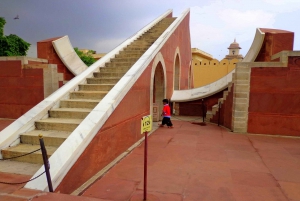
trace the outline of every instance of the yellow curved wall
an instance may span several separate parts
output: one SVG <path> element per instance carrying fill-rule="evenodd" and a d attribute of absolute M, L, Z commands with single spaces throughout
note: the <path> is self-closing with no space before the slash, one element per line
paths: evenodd
<path fill-rule="evenodd" d="M 230 60 L 224 59 L 219 62 L 219 61 L 215 59 L 209 60 L 203 59 L 199 60 L 198 58 L 193 58 L 192 66 L 193 70 L 193 72 L 194 88 L 201 87 L 216 81 L 221 78 L 228 74 L 230 72 L 235 68 L 236 64 L 236 63 L 240 61 L 238 59 L 234 59 Z"/>

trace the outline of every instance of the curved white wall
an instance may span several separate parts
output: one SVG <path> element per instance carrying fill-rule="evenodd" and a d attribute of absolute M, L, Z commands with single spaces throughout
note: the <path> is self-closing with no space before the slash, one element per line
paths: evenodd
<path fill-rule="evenodd" d="M 232 82 L 232 76 L 235 71 L 235 69 L 222 78 L 210 84 L 201 87 L 185 90 L 174 90 L 173 95 L 172 93 L 171 101 L 178 102 L 183 102 L 197 100 L 208 97 L 221 91 L 228 87 L 228 83 Z M 265 34 L 258 28 L 257 28 L 254 40 L 248 52 L 244 58 L 241 62 L 254 62 L 260 50 L 263 43 Z"/>
<path fill-rule="evenodd" d="M 75 51 L 70 41 L 68 36 L 64 36 L 64 37 L 58 39 L 54 41 L 52 41 L 53 46 L 56 52 L 60 58 L 61 60 L 70 71 L 71 72 L 76 76 L 78 75 L 87 69 L 88 66 L 81 60 Z"/>

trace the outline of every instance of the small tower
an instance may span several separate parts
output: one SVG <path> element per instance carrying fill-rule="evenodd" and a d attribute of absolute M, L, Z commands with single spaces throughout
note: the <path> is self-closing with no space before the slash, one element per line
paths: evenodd
<path fill-rule="evenodd" d="M 237 42 L 236 43 L 236 39 L 234 39 L 234 42 L 230 44 L 229 48 L 228 46 L 229 52 L 228 56 L 227 54 L 225 58 L 226 59 L 230 60 L 235 58 L 240 60 L 243 59 L 243 56 L 239 54 L 239 51 L 241 48 Z"/>

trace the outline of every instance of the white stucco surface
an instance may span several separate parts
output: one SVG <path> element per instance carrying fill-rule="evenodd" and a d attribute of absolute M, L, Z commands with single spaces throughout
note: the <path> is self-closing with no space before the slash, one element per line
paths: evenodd
<path fill-rule="evenodd" d="M 66 67 L 76 76 L 83 72 L 83 71 L 87 69 L 87 66 L 79 57 L 72 46 L 68 36 L 64 36 L 54 41 L 52 41 L 53 46 L 57 54 Z"/>

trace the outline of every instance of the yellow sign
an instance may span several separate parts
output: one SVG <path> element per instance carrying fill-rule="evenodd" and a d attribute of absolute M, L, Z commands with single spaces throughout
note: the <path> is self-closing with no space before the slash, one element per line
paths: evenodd
<path fill-rule="evenodd" d="M 142 117 L 141 124 L 141 134 L 145 133 L 146 132 L 150 132 L 152 129 L 152 120 L 151 115 L 146 116 Z"/>

